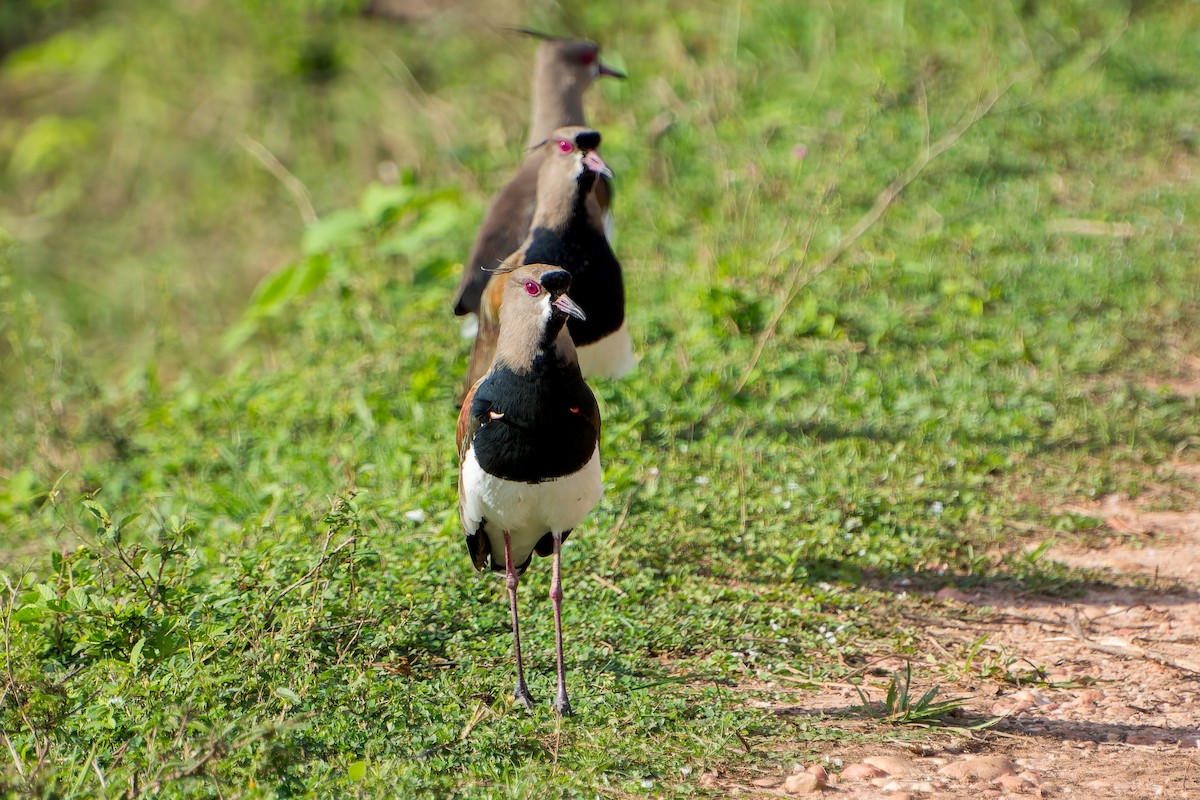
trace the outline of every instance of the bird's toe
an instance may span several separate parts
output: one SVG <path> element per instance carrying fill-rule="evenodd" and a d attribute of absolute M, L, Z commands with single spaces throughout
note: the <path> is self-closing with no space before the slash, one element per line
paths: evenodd
<path fill-rule="evenodd" d="M 534 709 L 534 701 L 530 692 L 524 683 L 518 683 L 514 691 L 514 699 L 525 706 L 525 708 L 531 711 Z"/>

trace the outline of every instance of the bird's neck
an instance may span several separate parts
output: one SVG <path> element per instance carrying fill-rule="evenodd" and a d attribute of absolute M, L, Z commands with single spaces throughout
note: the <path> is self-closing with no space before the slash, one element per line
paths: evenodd
<path fill-rule="evenodd" d="M 586 125 L 583 107 L 583 91 L 574 77 L 549 69 L 540 69 L 535 76 L 533 91 L 533 99 L 531 125 L 527 147 L 532 148 L 546 141 L 558 127 Z"/>
<path fill-rule="evenodd" d="M 539 200 L 530 225 L 530 231 L 542 229 L 561 235 L 567 234 L 569 230 L 586 226 L 603 231 L 603 212 L 592 190 L 596 176 L 592 175 L 577 181 L 572 181 L 567 187 L 557 183 L 552 189 L 539 187 Z M 558 191 L 559 197 L 551 196 L 554 191 Z"/>
<path fill-rule="evenodd" d="M 578 369 L 578 356 L 572 338 L 569 334 L 565 319 L 560 319 L 558 323 L 558 330 L 553 334 L 553 338 L 547 337 L 548 340 L 543 343 L 542 356 L 549 362 L 561 365 L 574 364 Z"/>
<path fill-rule="evenodd" d="M 504 335 L 505 318 L 500 319 L 502 334 L 498 343 L 494 361 L 494 365 L 506 367 L 519 374 L 567 368 L 571 364 L 578 364 L 576 349 L 562 317 L 555 316 L 538 330 L 522 331 L 512 330 L 510 335 Z M 513 321 L 508 323 L 513 329 L 520 324 Z"/>

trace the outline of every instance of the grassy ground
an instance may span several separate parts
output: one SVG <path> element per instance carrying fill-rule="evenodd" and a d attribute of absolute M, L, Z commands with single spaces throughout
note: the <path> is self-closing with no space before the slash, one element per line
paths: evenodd
<path fill-rule="evenodd" d="M 944 584 L 1007 584 L 1032 593 L 1072 593 L 1096 579 L 1025 551 L 1029 528 L 1096 536 L 1097 520 L 1053 510 L 1062 503 L 1116 492 L 1136 496 L 1164 462 L 1198 458 L 1197 400 L 1158 387 L 1198 368 L 1200 295 L 1199 9 L 1193 4 L 948 2 L 805 5 L 789 2 L 509 7 L 510 21 L 592 34 L 632 79 L 598 86 L 589 106 L 618 179 L 618 239 L 641 366 L 628 381 L 596 383 L 604 415 L 605 496 L 565 555 L 567 645 L 575 718 L 558 724 L 549 709 L 553 664 L 547 569 L 532 569 L 521 593 L 536 713 L 511 707 L 510 638 L 502 582 L 473 573 L 458 538 L 451 404 L 468 350 L 447 310 L 458 269 L 488 198 L 518 159 L 533 43 L 488 29 L 463 7 L 420 26 L 393 27 L 315 8 L 111 3 L 0 66 L 0 90 L 15 111 L 0 124 L 0 356 L 4 437 L 0 444 L 0 571 L 4 572 L 0 793 L 43 796 L 396 796 L 702 796 L 701 772 L 804 761 L 832 741 L 928 737 L 924 729 L 787 718 L 756 710 L 749 700 L 803 696 L 882 654 L 910 655 L 924 681 L 972 664 L 929 663 L 905 614 Z M 990 112 L 915 179 L 880 221 L 820 275 L 815 269 L 895 178 L 993 91 L 1012 83 Z M 321 221 L 304 228 L 304 199 L 285 190 L 265 150 L 302 182 Z M 1161 496 L 1164 506 L 1195 502 L 1197 487 L 1179 482 Z"/>

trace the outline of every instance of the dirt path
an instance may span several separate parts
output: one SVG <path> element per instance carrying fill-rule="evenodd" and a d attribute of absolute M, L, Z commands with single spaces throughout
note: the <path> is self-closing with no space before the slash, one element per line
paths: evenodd
<path fill-rule="evenodd" d="M 1099 550 L 1055 545 L 1049 556 L 1066 563 L 1111 572 L 1114 584 L 1145 587 L 1108 589 L 1065 601 L 1021 597 L 993 590 L 978 592 L 944 589 L 936 597 L 945 606 L 915 620 L 927 636 L 923 649 L 945 668 L 926 675 L 920 693 L 937 681 L 940 697 L 975 696 L 965 705 L 964 725 L 1001 716 L 999 723 L 970 737 L 933 733 L 926 746 L 828 747 L 820 764 L 809 765 L 811 774 L 825 771 L 826 789 L 809 786 L 821 782 L 802 775 L 724 776 L 715 772 L 701 777 L 711 785 L 744 796 L 842 796 L 861 800 L 919 798 L 1032 798 L 1041 797 L 1200 800 L 1200 509 L 1168 513 L 1112 497 L 1093 504 L 1062 509 L 1102 518 L 1119 543 Z M 776 713 L 812 716 L 841 715 L 861 705 L 857 692 L 848 685 L 805 696 L 802 705 L 791 707 L 761 703 Z M 874 665 L 890 675 L 904 670 L 904 661 L 892 658 Z M 1043 670 L 1036 687 L 1021 687 L 1020 675 Z M 888 679 L 880 677 L 871 695 L 880 698 Z M 1200 468 L 1190 464 L 1180 470 L 1200 479 Z M 964 655 L 977 646 L 967 669 Z"/>

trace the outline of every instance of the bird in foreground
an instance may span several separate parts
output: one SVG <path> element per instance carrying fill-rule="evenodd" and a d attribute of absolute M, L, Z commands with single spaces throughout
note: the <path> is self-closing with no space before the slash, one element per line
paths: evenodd
<path fill-rule="evenodd" d="M 601 424 L 598 405 L 579 368 L 575 348 L 565 323 L 570 319 L 584 320 L 586 315 L 566 293 L 573 279 L 568 271 L 540 264 L 521 267 L 494 277 L 503 281 L 501 332 L 490 371 L 468 392 L 460 411 L 457 429 L 459 461 L 459 511 L 468 549 L 476 570 L 504 571 L 511 611 L 516 667 L 515 697 L 531 709 L 534 704 L 524 678 L 516 596 L 519 577 L 532 561 L 532 555 L 553 556 L 551 591 L 556 632 L 557 692 L 554 707 L 561 717 L 572 714 L 566 689 L 562 634 L 561 548 L 571 531 L 597 503 L 602 493 L 599 442 Z"/>
<path fill-rule="evenodd" d="M 591 189 L 600 178 L 613 175 L 598 154 L 601 136 L 593 129 L 577 127 L 558 128 L 543 146 L 545 157 L 538 176 L 538 200 L 530 230 L 522 246 L 505 261 L 506 268 L 535 263 L 553 264 L 571 273 L 573 294 L 587 318 L 570 318 L 567 323 L 584 377 L 623 377 L 634 365 L 632 343 L 625 322 L 622 270 L 605 234 L 601 210 Z M 466 386 L 471 387 L 489 368 L 502 326 L 500 310 L 507 295 L 505 277 L 499 273 L 491 278 L 485 290 L 479 314 L 479 325 L 468 369 Z"/>
<path fill-rule="evenodd" d="M 546 156 L 541 146 L 558 127 L 586 125 L 582 96 L 599 76 L 625 78 L 624 74 L 605 65 L 599 59 L 599 45 L 589 40 L 551 37 L 530 31 L 523 31 L 544 40 L 539 48 L 534 71 L 532 117 L 526 156 L 516 174 L 500 191 L 490 207 L 472 246 L 454 302 L 454 313 L 459 316 L 478 313 L 482 294 L 490 276 L 489 270 L 496 267 L 519 247 L 527 234 L 535 207 L 539 167 Z M 595 187 L 598 204 L 606 212 L 611 196 L 611 185 L 601 180 Z"/>

